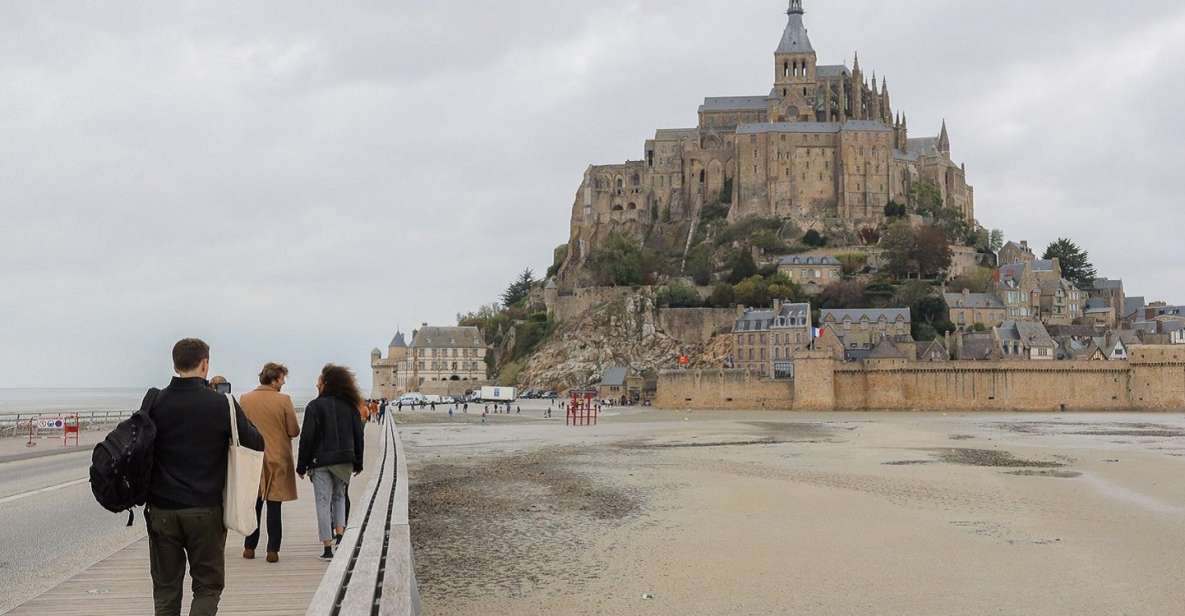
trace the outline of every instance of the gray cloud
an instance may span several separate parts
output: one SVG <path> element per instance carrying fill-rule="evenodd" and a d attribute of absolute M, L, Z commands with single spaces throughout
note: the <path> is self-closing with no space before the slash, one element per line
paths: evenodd
<path fill-rule="evenodd" d="M 489 301 L 521 267 L 546 268 L 553 247 L 566 240 L 571 203 L 585 165 L 641 157 L 642 142 L 658 127 L 694 126 L 696 106 L 704 95 L 758 94 L 769 90 L 771 52 L 784 24 L 783 3 L 771 1 L 654 3 L 517 0 L 508 2 L 326 5 L 288 2 L 8 3 L 0 8 L 0 332 L 2 385 L 137 385 L 166 377 L 168 347 L 180 335 L 203 335 L 215 346 L 215 369 L 245 383 L 262 360 L 287 360 L 301 384 L 325 361 L 342 361 L 365 373 L 367 350 L 422 321 L 450 322 L 456 313 Z M 1103 274 L 1125 278 L 1129 292 L 1175 300 L 1185 271 L 1172 249 L 1185 216 L 1176 186 L 1185 154 L 1172 111 L 1185 92 L 1185 8 L 1167 0 L 1134 3 L 917 0 L 892 3 L 807 1 L 807 22 L 822 63 L 849 62 L 858 49 L 864 70 L 887 75 L 895 106 L 907 113 L 915 136 L 950 123 L 956 158 L 967 162 L 982 222 L 1039 245 L 1066 234 L 1086 245 Z"/>

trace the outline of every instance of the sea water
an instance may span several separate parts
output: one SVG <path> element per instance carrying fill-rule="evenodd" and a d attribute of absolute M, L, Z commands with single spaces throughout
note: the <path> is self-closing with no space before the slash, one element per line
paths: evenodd
<path fill-rule="evenodd" d="M 126 388 L 0 388 L 0 414 L 19 413 L 62 413 L 80 411 L 128 411 L 138 409 L 145 394 L 146 388 L 124 387 Z M 295 389 L 290 391 L 286 389 L 284 392 L 292 397 L 295 406 L 299 409 L 315 396 L 315 391 Z M 236 397 L 244 392 L 235 390 Z"/>

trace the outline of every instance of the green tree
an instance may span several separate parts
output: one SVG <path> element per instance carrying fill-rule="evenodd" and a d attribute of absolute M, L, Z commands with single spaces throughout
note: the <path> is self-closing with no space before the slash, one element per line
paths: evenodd
<path fill-rule="evenodd" d="M 526 268 L 515 281 L 511 283 L 503 293 L 501 297 L 503 305 L 509 307 L 516 306 L 527 299 L 531 288 L 535 281 L 532 269 Z"/>
<path fill-rule="evenodd" d="M 999 229 L 993 229 L 990 233 L 990 239 L 989 246 L 992 253 L 997 253 L 1001 250 L 1005 243 L 1005 239 L 1004 232 Z"/>
<path fill-rule="evenodd" d="M 687 308 L 698 307 L 702 305 L 698 292 L 693 288 L 681 282 L 674 282 L 658 291 L 656 300 L 660 307 L 681 308 Z"/>
<path fill-rule="evenodd" d="M 884 208 L 884 214 L 886 218 L 903 218 L 908 214 L 907 207 L 894 201 L 890 201 Z"/>
<path fill-rule="evenodd" d="M 853 279 L 835 282 L 823 289 L 817 299 L 820 306 L 829 309 L 857 308 L 864 307 L 866 286 L 863 282 Z"/>
<path fill-rule="evenodd" d="M 1092 288 L 1097 275 L 1095 268 L 1090 262 L 1088 252 L 1079 247 L 1075 242 L 1064 238 L 1060 238 L 1048 246 L 1042 259 L 1058 259 L 1064 278 L 1074 284 L 1077 288 L 1085 290 Z"/>
<path fill-rule="evenodd" d="M 730 272 L 728 281 L 735 285 L 757 274 L 758 268 L 750 251 L 742 249 L 738 251 L 734 254 L 730 264 Z"/>
<path fill-rule="evenodd" d="M 917 213 L 924 215 L 933 216 L 943 208 L 943 200 L 940 188 L 925 179 L 914 184 L 911 188 L 909 198 L 910 204 Z"/>
<path fill-rule="evenodd" d="M 893 301 L 896 306 L 908 306 L 913 307 L 917 305 L 924 299 L 932 297 L 936 294 L 935 289 L 929 282 L 920 281 L 909 281 L 895 290 Z"/>
<path fill-rule="evenodd" d="M 827 241 L 825 237 L 816 230 L 812 229 L 806 232 L 801 241 L 808 246 L 815 247 L 821 247 L 826 245 Z"/>
<path fill-rule="evenodd" d="M 934 225 L 924 225 L 916 230 L 916 239 L 914 259 L 917 263 L 919 275 L 930 277 L 934 277 L 949 269 L 952 261 L 952 254 L 946 233 L 941 227 Z"/>
<path fill-rule="evenodd" d="M 603 246 L 593 251 L 589 257 L 589 268 L 598 284 L 606 286 L 630 286 L 642 284 L 644 276 L 641 247 L 619 233 L 611 233 Z"/>
<path fill-rule="evenodd" d="M 712 252 L 711 246 L 707 244 L 702 244 L 697 246 L 689 253 L 686 266 L 686 274 L 690 276 L 697 285 L 704 286 L 710 284 L 713 273 Z"/>
<path fill-rule="evenodd" d="M 907 221 L 899 221 L 891 224 L 883 234 L 880 245 L 885 251 L 885 261 L 884 268 L 889 274 L 898 279 L 906 278 L 919 269 L 915 259 L 916 251 L 916 237 L 912 227 Z"/>
<path fill-rule="evenodd" d="M 763 277 L 755 275 L 740 282 L 734 287 L 735 301 L 745 306 L 756 307 L 768 306 L 771 301 L 768 284 Z"/>
<path fill-rule="evenodd" d="M 719 283 L 714 286 L 708 302 L 712 306 L 718 308 L 732 308 L 735 304 L 735 292 L 733 286 L 723 283 Z"/>

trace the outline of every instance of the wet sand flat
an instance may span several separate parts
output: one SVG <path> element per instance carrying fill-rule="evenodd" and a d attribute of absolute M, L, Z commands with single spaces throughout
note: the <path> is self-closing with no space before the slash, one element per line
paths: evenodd
<path fill-rule="evenodd" d="M 491 416 L 491 424 L 424 413 L 399 417 L 409 457 L 416 568 L 426 614 L 604 615 L 769 614 L 983 614 L 1150 615 L 1185 614 L 1185 417 L 1179 415 L 815 414 L 613 410 L 596 427 L 570 428 L 524 405 L 522 416 Z"/>

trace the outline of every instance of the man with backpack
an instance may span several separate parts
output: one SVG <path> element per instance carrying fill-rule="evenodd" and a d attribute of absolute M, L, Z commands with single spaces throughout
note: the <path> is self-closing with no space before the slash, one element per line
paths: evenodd
<path fill-rule="evenodd" d="M 146 515 L 148 528 L 151 572 L 156 616 L 180 616 L 187 560 L 193 583 L 192 616 L 211 616 L 216 615 L 225 580 L 225 547 L 227 531 L 223 521 L 223 493 L 226 481 L 228 453 L 231 432 L 229 399 L 207 387 L 206 378 L 209 372 L 209 346 L 199 339 L 184 339 L 175 344 L 172 354 L 176 377 L 159 394 L 148 412 L 156 427 L 153 470 L 148 492 Z M 263 452 L 264 440 L 235 401 L 234 407 L 240 442 L 243 446 Z"/>

